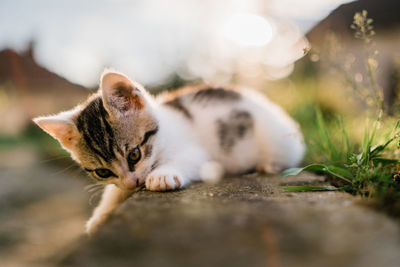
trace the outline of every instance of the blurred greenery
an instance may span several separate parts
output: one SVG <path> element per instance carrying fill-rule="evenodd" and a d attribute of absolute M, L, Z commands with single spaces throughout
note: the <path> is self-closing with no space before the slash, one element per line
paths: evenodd
<path fill-rule="evenodd" d="M 34 148 L 38 152 L 40 157 L 45 158 L 57 158 L 61 157 L 68 156 L 68 154 L 59 144 L 56 140 L 45 133 L 38 127 L 35 124 L 31 123 L 20 133 L 15 135 L 0 135 L 0 149 L 4 150 L 16 147 L 26 147 L 28 146 Z M 67 161 L 70 162 L 70 160 Z"/>

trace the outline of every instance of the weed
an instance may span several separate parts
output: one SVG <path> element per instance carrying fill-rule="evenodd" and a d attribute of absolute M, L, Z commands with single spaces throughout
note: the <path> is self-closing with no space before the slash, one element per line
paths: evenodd
<path fill-rule="evenodd" d="M 325 163 L 311 164 L 302 168 L 293 168 L 285 170 L 281 175 L 283 177 L 291 175 L 296 175 L 303 171 L 307 171 L 322 172 L 329 175 L 334 178 L 334 183 L 340 187 L 340 189 L 360 195 L 364 197 L 382 196 L 386 193 L 396 193 L 400 198 L 399 167 L 400 162 L 397 155 L 392 153 L 398 147 L 400 139 L 400 120 L 388 134 L 379 133 L 379 135 L 386 136 L 385 141 L 379 145 L 375 145 L 377 137 L 382 114 L 375 120 L 371 127 L 366 127 L 363 141 L 358 149 L 358 153 L 355 153 L 349 143 L 346 131 L 343 123 L 340 133 L 340 138 L 333 139 L 327 128 L 321 114 L 317 112 L 319 118 L 317 121 L 317 126 L 320 136 L 318 141 L 321 145 L 321 151 L 325 156 Z"/>
<path fill-rule="evenodd" d="M 364 54 L 364 64 L 368 78 L 368 85 L 363 85 L 353 79 L 345 72 L 345 80 L 350 82 L 351 87 L 355 89 L 370 108 L 375 117 L 372 124 L 367 121 L 363 135 L 363 139 L 355 142 L 350 142 L 343 117 L 335 117 L 335 129 L 331 129 L 327 126 L 326 119 L 318 108 L 315 112 L 316 130 L 317 134 L 314 139 L 311 158 L 318 159 L 316 163 L 300 168 L 292 168 L 284 171 L 281 176 L 295 175 L 303 171 L 309 171 L 326 174 L 337 188 L 325 187 L 286 187 L 282 189 L 293 191 L 321 191 L 341 190 L 360 195 L 365 198 L 372 198 L 383 206 L 399 206 L 400 198 L 400 163 L 398 151 L 400 146 L 400 120 L 393 124 L 389 118 L 384 116 L 382 91 L 376 81 L 375 75 L 378 64 L 376 60 L 377 51 L 372 51 L 373 43 L 372 37 L 375 33 L 373 29 L 373 20 L 367 17 L 367 11 L 355 13 L 352 27 L 355 31 L 355 37 L 363 40 Z M 392 123 L 392 127 L 386 126 Z M 399 213 L 400 209 L 394 211 Z"/>

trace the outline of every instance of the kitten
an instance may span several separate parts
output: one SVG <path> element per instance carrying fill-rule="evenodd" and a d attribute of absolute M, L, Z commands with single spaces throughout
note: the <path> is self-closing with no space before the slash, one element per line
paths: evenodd
<path fill-rule="evenodd" d="M 52 116 L 34 118 L 34 122 L 60 142 L 63 148 L 70 152 L 72 158 L 76 161 L 99 182 L 106 185 L 101 201 L 86 225 L 87 234 L 93 234 L 117 207 L 138 187 L 144 184 L 149 191 L 164 191 L 182 188 L 194 181 L 208 179 L 200 174 L 201 168 L 211 161 L 216 162 L 229 174 L 239 174 L 254 169 L 274 174 L 285 168 L 296 166 L 302 159 L 304 152 L 303 138 L 298 126 L 282 109 L 254 91 L 241 92 L 222 88 L 188 88 L 172 93 L 166 93 L 154 98 L 140 85 L 120 73 L 107 70 L 101 76 L 100 89 L 84 103 L 69 111 Z"/>

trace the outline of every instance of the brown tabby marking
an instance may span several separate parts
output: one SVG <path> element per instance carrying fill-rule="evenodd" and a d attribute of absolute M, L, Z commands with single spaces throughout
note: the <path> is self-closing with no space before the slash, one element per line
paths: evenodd
<path fill-rule="evenodd" d="M 234 145 L 235 145 L 236 141 L 242 138 L 252 129 L 254 124 L 253 119 L 250 113 L 244 110 L 233 110 L 227 119 L 220 119 L 216 121 L 217 125 L 218 137 L 219 135 L 220 146 L 225 152 L 229 153 Z"/>
<path fill-rule="evenodd" d="M 240 100 L 241 96 L 240 94 L 234 91 L 221 88 L 205 88 L 207 89 L 202 89 L 196 92 L 193 96 L 192 100 L 195 102 L 206 102 L 214 100 L 223 101 L 235 101 Z"/>
<path fill-rule="evenodd" d="M 181 99 L 178 97 L 176 97 L 176 98 L 167 102 L 164 104 L 174 108 L 179 111 L 183 113 L 183 115 L 189 119 L 192 119 L 192 116 L 188 109 L 183 105 Z"/>
<path fill-rule="evenodd" d="M 76 120 L 77 129 L 82 135 L 84 140 L 91 151 L 102 158 L 105 162 L 110 162 L 116 158 L 115 151 L 118 151 L 122 156 L 122 151 L 119 147 L 115 142 L 114 133 L 110 124 L 107 119 L 108 118 L 108 114 L 104 107 L 103 103 L 102 98 L 98 97 L 93 100 L 83 109 L 79 115 Z"/>

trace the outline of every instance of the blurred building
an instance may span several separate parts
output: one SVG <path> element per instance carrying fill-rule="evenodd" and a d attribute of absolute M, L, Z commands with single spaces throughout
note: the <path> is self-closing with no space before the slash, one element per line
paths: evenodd
<path fill-rule="evenodd" d="M 28 49 L 22 53 L 18 53 L 11 49 L 7 49 L 0 51 L 0 118 L 0 134 L 15 134 L 20 132 L 30 123 L 32 118 L 36 116 L 57 112 L 61 110 L 70 108 L 80 101 L 82 101 L 90 92 L 87 88 L 74 84 L 63 78 L 40 66 L 35 60 L 33 43 L 31 43 Z"/>

